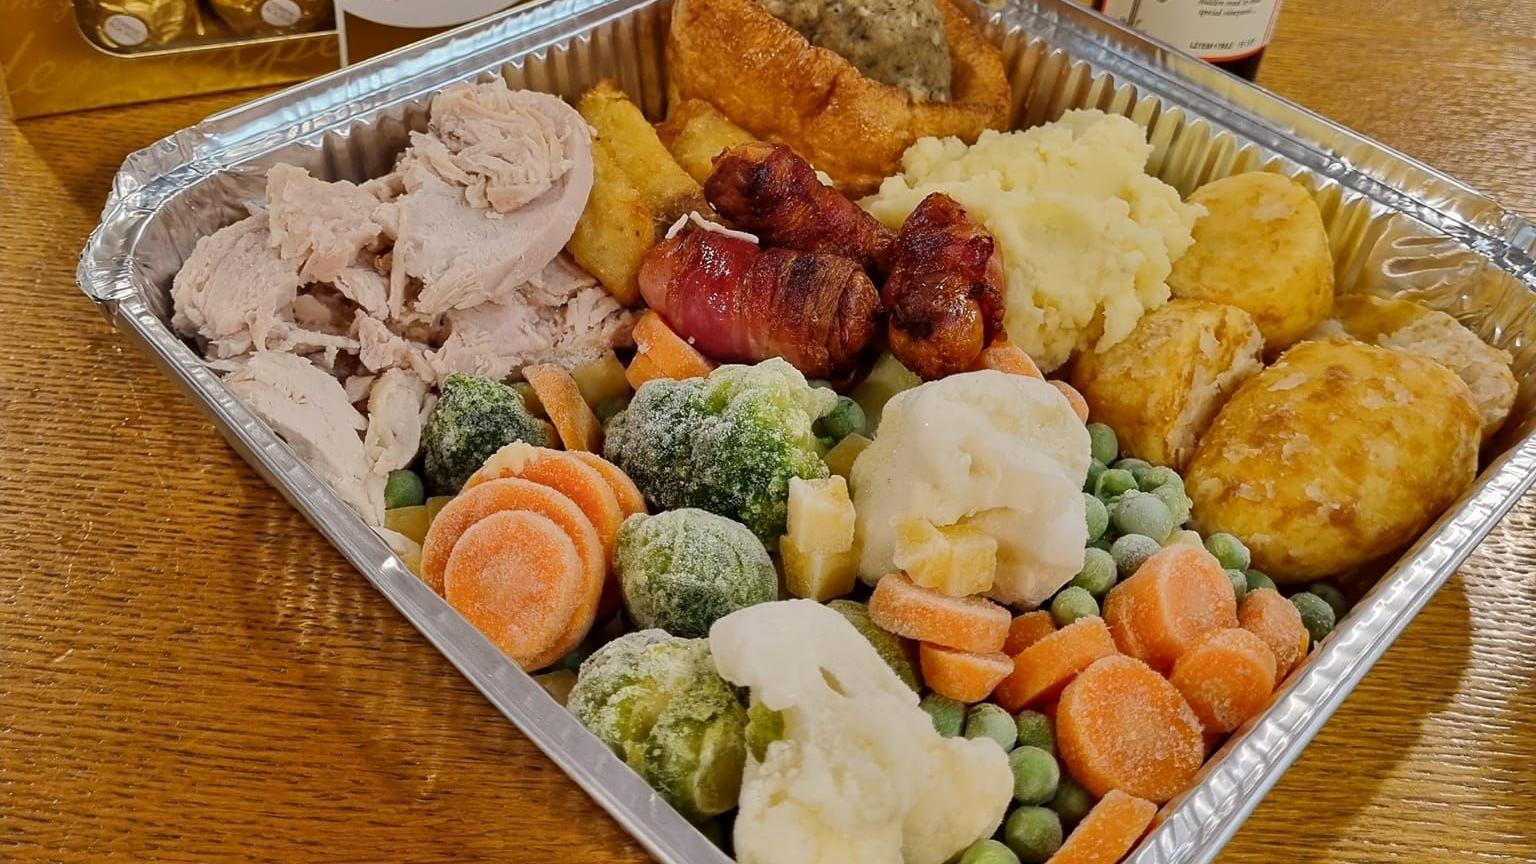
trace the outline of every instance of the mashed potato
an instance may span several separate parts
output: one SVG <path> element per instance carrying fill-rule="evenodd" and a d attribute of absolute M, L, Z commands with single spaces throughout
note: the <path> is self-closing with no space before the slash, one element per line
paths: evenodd
<path fill-rule="evenodd" d="M 995 235 L 1004 258 L 1007 298 L 1006 330 L 1047 373 L 1065 363 L 1076 349 L 1106 348 L 1126 337 L 1143 313 L 1162 305 L 1171 295 L 1166 281 L 1174 261 L 1192 245 L 1192 227 L 1205 208 L 1182 202 L 1177 190 L 1144 173 L 1151 150 L 1142 127 L 1121 116 L 1090 110 L 1067 112 L 1060 121 L 1022 132 L 986 132 L 969 148 L 958 139 L 920 138 L 903 156 L 903 173 L 886 179 L 878 192 L 861 205 L 894 230 L 928 193 L 943 192 L 954 198 Z"/>
<path fill-rule="evenodd" d="M 876 439 L 853 463 L 852 477 L 861 577 L 870 584 L 894 570 L 899 526 L 917 518 L 939 528 L 964 523 L 996 540 L 996 569 L 989 595 L 1008 604 L 1038 605 L 1080 571 L 1087 537 L 1082 486 L 1090 464 L 1089 434 L 1059 390 L 1040 379 L 988 370 L 949 376 L 897 394 L 887 403 Z"/>

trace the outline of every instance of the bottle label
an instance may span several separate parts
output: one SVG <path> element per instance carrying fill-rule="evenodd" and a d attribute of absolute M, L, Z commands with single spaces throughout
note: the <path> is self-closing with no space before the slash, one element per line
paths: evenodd
<path fill-rule="evenodd" d="M 1123 21 L 1134 28 L 1208 61 L 1230 61 L 1250 56 L 1267 47 L 1282 0 L 1098 0 L 1095 7 L 1108 16 Z"/>
<path fill-rule="evenodd" d="M 267 0 L 260 6 L 260 17 L 269 25 L 276 27 L 290 27 L 299 22 L 303 14 L 301 8 L 292 0 Z"/>

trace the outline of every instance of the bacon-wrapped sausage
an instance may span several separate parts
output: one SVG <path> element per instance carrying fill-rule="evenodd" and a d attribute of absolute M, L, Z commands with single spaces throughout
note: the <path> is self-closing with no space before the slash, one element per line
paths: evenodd
<path fill-rule="evenodd" d="M 983 348 L 1004 332 L 1004 300 L 1001 256 L 990 233 L 971 219 L 958 203 L 940 192 L 927 196 L 913 211 L 899 230 L 893 252 L 891 273 L 881 292 L 888 315 L 888 336 L 892 354 L 927 381 L 970 369 Z"/>
<path fill-rule="evenodd" d="M 733 146 L 716 157 L 711 175 L 704 184 L 704 195 L 713 207 L 734 226 L 756 234 L 768 245 L 804 251 L 836 254 L 856 260 L 871 276 L 885 275 L 895 235 L 835 189 L 822 185 L 810 165 L 786 146 L 759 141 Z"/>
<path fill-rule="evenodd" d="M 753 362 L 780 356 L 810 377 L 833 377 L 853 366 L 878 333 L 881 321 L 878 290 L 857 263 L 845 257 L 780 248 L 763 249 L 748 240 L 690 226 L 647 252 L 638 274 L 639 289 L 647 304 L 665 319 L 670 327 L 708 357 L 723 362 Z"/>

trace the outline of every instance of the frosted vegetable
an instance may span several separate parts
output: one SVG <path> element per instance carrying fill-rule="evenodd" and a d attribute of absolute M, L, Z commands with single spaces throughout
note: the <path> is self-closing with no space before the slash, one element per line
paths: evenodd
<path fill-rule="evenodd" d="M 489 457 L 502 447 L 515 441 L 524 441 L 535 446 L 547 446 L 551 443 L 547 426 L 529 412 L 522 397 L 515 389 L 489 379 L 455 373 L 444 378 L 439 397 L 427 419 L 422 434 L 426 478 L 432 491 L 439 495 L 457 493 L 469 477 Z"/>
<path fill-rule="evenodd" d="M 638 627 L 660 629 L 677 636 L 693 638 L 706 636 L 714 621 L 738 609 L 778 598 L 777 575 L 768 553 L 756 536 L 742 524 L 706 511 L 691 508 L 664 512 L 653 516 L 637 514 L 627 518 L 619 530 L 614 555 L 614 567 L 622 589 L 626 611 Z"/>
<path fill-rule="evenodd" d="M 812 423 L 835 407 L 838 396 L 830 390 L 810 387 L 795 368 L 777 357 L 752 366 L 732 365 L 719 367 L 707 377 L 679 381 L 659 379 L 644 383 L 625 410 L 612 417 L 606 430 L 604 455 L 625 470 L 651 502 L 661 509 L 698 508 L 741 521 L 766 543 L 784 533 L 789 479 L 828 477 L 828 469 L 820 458 Z"/>
<path fill-rule="evenodd" d="M 701 820 L 727 811 L 736 805 L 746 753 L 745 733 L 747 714 L 732 688 L 716 673 L 705 640 L 676 638 L 658 630 L 643 630 L 618 637 L 583 662 L 568 701 L 569 711 L 590 731 L 608 745 L 677 810 L 690 819 Z"/>

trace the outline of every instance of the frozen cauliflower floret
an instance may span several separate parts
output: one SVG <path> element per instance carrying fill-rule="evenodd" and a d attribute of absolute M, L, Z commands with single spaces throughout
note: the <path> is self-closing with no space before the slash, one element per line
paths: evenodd
<path fill-rule="evenodd" d="M 1043 380 L 994 371 L 980 371 L 950 376 L 898 394 L 888 403 L 876 441 L 855 460 L 852 483 L 861 551 L 860 575 L 870 583 L 897 568 L 898 528 L 910 520 L 924 520 L 938 529 L 963 522 L 996 540 L 996 569 L 989 595 L 1003 603 L 1038 605 L 1079 572 L 1087 536 L 1082 489 L 1091 458 L 1088 433 L 1061 392 Z"/>
<path fill-rule="evenodd" d="M 994 833 L 1012 796 L 1012 778 L 1004 752 L 984 739 L 941 738 L 912 690 L 897 677 L 865 638 L 840 613 L 812 601 L 792 600 L 755 606 L 723 618 L 711 629 L 710 646 L 718 672 L 730 682 L 751 688 L 752 703 L 780 715 L 783 730 L 746 766 L 733 839 L 739 864 L 942 864 L 977 839 Z"/>
<path fill-rule="evenodd" d="M 922 517 L 903 520 L 897 525 L 894 561 L 916 584 L 955 597 L 985 593 L 991 589 L 995 578 L 997 562 L 997 541 L 982 530 L 964 523 L 938 527 Z"/>

